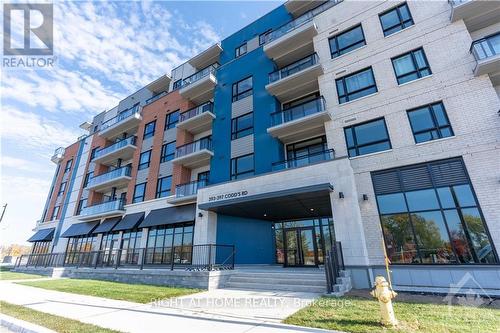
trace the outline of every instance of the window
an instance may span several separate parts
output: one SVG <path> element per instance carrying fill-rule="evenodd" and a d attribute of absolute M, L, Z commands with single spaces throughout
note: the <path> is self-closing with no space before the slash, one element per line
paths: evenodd
<path fill-rule="evenodd" d="M 252 94 L 253 83 L 252 82 L 252 77 L 249 77 L 233 84 L 232 89 L 232 101 L 234 102 L 239 100 Z"/>
<path fill-rule="evenodd" d="M 142 184 L 137 184 L 135 185 L 134 194 L 132 202 L 135 203 L 144 201 L 146 185 L 146 183 L 140 183 Z"/>
<path fill-rule="evenodd" d="M 390 140 L 384 119 L 382 118 L 376 120 L 344 128 L 345 135 L 349 157 L 353 157 L 391 149 L 391 145 Z"/>
<path fill-rule="evenodd" d="M 181 88 L 182 84 L 182 79 L 180 79 L 176 81 L 173 84 L 173 90 L 176 90 Z"/>
<path fill-rule="evenodd" d="M 198 181 L 203 183 L 208 184 L 210 173 L 210 171 L 204 171 L 206 172 L 202 172 L 198 173 L 197 178 Z"/>
<path fill-rule="evenodd" d="M 138 168 L 138 170 L 141 170 L 149 167 L 150 165 L 151 150 L 140 153 L 140 156 Z"/>
<path fill-rule="evenodd" d="M 371 67 L 352 74 L 336 80 L 337 93 L 339 100 L 339 105 L 377 92 L 377 89 L 372 69 Z"/>
<path fill-rule="evenodd" d="M 93 160 L 95 157 L 95 155 L 97 151 L 100 147 L 96 147 L 91 150 L 90 160 Z"/>
<path fill-rule="evenodd" d="M 240 179 L 248 177 L 254 174 L 254 154 L 246 155 L 231 159 L 231 178 L 232 180 L 236 179 Z"/>
<path fill-rule="evenodd" d="M 316 162 L 324 160 L 328 156 L 324 152 L 328 150 L 326 136 L 319 137 L 313 138 L 287 145 L 286 147 L 287 161 L 288 167 L 298 167 L 310 164 Z"/>
<path fill-rule="evenodd" d="M 424 142 L 442 138 L 453 136 L 454 134 L 447 116 L 444 106 L 442 102 L 439 102 L 407 111 L 414 138 L 416 143 Z"/>
<path fill-rule="evenodd" d="M 58 192 L 58 196 L 62 195 L 63 194 L 64 194 L 66 188 L 67 182 L 62 182 L 60 185 L 59 191 Z"/>
<path fill-rule="evenodd" d="M 365 39 L 363 31 L 361 24 L 329 39 L 330 49 L 331 53 L 331 57 L 334 58 L 366 45 Z"/>
<path fill-rule="evenodd" d="M 97 236 L 95 235 L 88 236 L 84 235 L 84 236 L 71 237 L 68 239 L 68 243 L 66 251 L 65 264 L 79 264 L 81 257 L 79 252 L 90 252 L 97 249 L 96 245 L 97 241 Z"/>
<path fill-rule="evenodd" d="M 64 171 L 64 173 L 66 173 L 70 171 L 72 164 L 73 160 L 71 159 L 67 161 L 66 164 Z"/>
<path fill-rule="evenodd" d="M 179 110 L 177 110 L 167 115 L 166 120 L 165 126 L 165 130 L 175 128 L 177 123 L 178 123 L 179 117 Z"/>
<path fill-rule="evenodd" d="M 32 249 L 32 254 L 46 254 L 50 252 L 49 250 L 51 241 L 37 241 L 39 242 L 34 242 Z M 29 259 L 33 259 L 31 260 L 36 261 L 36 257 L 34 258 L 29 258 L 28 261 L 32 261 Z"/>
<path fill-rule="evenodd" d="M 159 178 L 157 182 L 156 197 L 157 198 L 165 197 L 170 195 L 171 191 L 172 180 L 172 176 L 166 176 L 168 177 Z"/>
<path fill-rule="evenodd" d="M 162 146 L 161 154 L 161 158 L 160 163 L 166 162 L 172 160 L 175 156 L 176 145 L 176 141 L 172 141 L 174 142 L 167 143 Z"/>
<path fill-rule="evenodd" d="M 231 120 L 231 138 L 232 140 L 240 138 L 249 135 L 253 133 L 253 112 L 251 112 L 244 115 L 238 117 Z"/>
<path fill-rule="evenodd" d="M 425 55 L 424 50 L 421 48 L 404 54 L 392 59 L 393 66 L 396 76 L 399 85 L 408 82 L 430 75 L 432 73 Z"/>
<path fill-rule="evenodd" d="M 122 249 L 122 257 L 120 258 L 120 262 L 126 264 L 138 264 L 139 260 L 139 254 L 141 251 L 140 249 L 141 247 L 142 231 L 134 230 L 128 230 L 123 233 L 122 240 L 120 248 Z"/>
<path fill-rule="evenodd" d="M 379 15 L 380 20 L 385 37 L 411 26 L 414 24 L 411 14 L 408 7 L 406 3 L 404 3 L 394 8 Z"/>
<path fill-rule="evenodd" d="M 265 44 L 267 42 L 268 36 L 271 32 L 271 30 L 269 30 L 259 35 L 259 46 Z"/>
<path fill-rule="evenodd" d="M 80 215 L 83 209 L 84 208 L 85 208 L 87 203 L 87 199 L 81 199 L 78 203 L 76 213 L 75 215 Z"/>
<path fill-rule="evenodd" d="M 409 166 L 372 173 L 372 177 L 388 256 L 392 263 L 410 264 L 414 263 L 433 264 L 498 263 L 498 258 L 493 247 L 465 168 L 461 158 Z"/>
<path fill-rule="evenodd" d="M 60 206 L 55 206 L 53 210 L 52 216 L 51 217 L 51 221 L 56 220 L 58 216 L 60 210 Z"/>
<path fill-rule="evenodd" d="M 87 187 L 90 180 L 93 176 L 93 172 L 89 172 L 85 175 L 83 187 Z"/>
<path fill-rule="evenodd" d="M 155 128 L 156 121 L 153 121 L 146 124 L 144 130 L 144 134 L 143 139 L 146 139 L 154 136 Z"/>
<path fill-rule="evenodd" d="M 235 49 L 235 58 L 237 58 L 247 53 L 247 44 L 245 41 L 245 43 Z"/>
<path fill-rule="evenodd" d="M 167 264 L 172 263 L 172 258 L 175 263 L 187 264 L 191 263 L 192 256 L 193 234 L 194 227 L 192 221 L 191 223 L 163 225 L 151 228 L 148 234 L 147 246 L 145 260 L 145 264 Z"/>

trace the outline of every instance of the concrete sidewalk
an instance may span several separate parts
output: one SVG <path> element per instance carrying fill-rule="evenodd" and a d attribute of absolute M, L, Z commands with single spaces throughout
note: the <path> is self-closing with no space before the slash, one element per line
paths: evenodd
<path fill-rule="evenodd" d="M 325 330 L 307 328 L 281 324 L 279 322 L 320 295 L 305 293 L 275 293 L 262 291 L 220 290 L 209 291 L 194 295 L 186 296 L 171 300 L 166 300 L 150 304 L 142 304 L 47 290 L 15 284 L 7 281 L 0 282 L 0 299 L 12 303 L 26 306 L 30 308 L 100 326 L 125 332 L 165 332 L 166 330 L 174 332 L 202 332 L 206 333 L 271 332 L 275 333 L 290 332 L 325 332 Z"/>

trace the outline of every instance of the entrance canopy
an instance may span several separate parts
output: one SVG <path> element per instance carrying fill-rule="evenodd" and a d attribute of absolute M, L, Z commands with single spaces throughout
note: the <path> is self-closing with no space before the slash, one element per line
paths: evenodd
<path fill-rule="evenodd" d="M 207 210 L 226 215 L 245 217 L 272 221 L 303 218 L 311 218 L 332 215 L 330 197 L 330 192 L 333 191 L 333 186 L 329 183 L 323 183 L 314 185 L 253 195 L 232 199 L 203 203 L 198 206 L 201 210 Z"/>

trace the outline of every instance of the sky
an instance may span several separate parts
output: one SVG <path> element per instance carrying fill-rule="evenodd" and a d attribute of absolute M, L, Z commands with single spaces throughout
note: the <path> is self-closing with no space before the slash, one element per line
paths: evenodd
<path fill-rule="evenodd" d="M 0 245 L 24 244 L 33 233 L 36 221 L 40 219 L 55 168 L 50 158 L 57 147 L 66 147 L 84 133 L 78 126 L 100 112 L 113 108 L 122 99 L 190 58 L 280 5 L 284 1 L 172 1 L 150 2 L 78 2 L 54 2 L 54 52 L 56 63 L 53 69 L 2 70 L 1 78 L 0 147 L 0 206 L 8 204 L 4 217 L 0 225 Z"/>

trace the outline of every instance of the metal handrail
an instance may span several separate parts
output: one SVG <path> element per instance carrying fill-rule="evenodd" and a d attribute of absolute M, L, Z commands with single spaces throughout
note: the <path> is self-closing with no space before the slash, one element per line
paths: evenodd
<path fill-rule="evenodd" d="M 319 63 L 319 59 L 318 54 L 314 53 L 290 64 L 285 67 L 275 71 L 269 74 L 269 83 L 272 83 L 278 81 L 301 71 L 307 68 L 314 66 Z"/>
<path fill-rule="evenodd" d="M 330 293 L 334 291 L 334 285 L 337 284 L 337 279 L 342 275 L 339 273 L 345 269 L 342 246 L 340 241 L 335 241 L 331 248 L 326 251 L 325 260 L 325 272 L 327 284 L 327 292 Z"/>
<path fill-rule="evenodd" d="M 276 126 L 285 123 L 305 117 L 314 114 L 322 112 L 326 110 L 326 105 L 323 96 L 317 98 L 283 110 L 278 111 L 271 113 L 272 126 Z"/>
<path fill-rule="evenodd" d="M 131 176 L 131 166 L 129 163 L 129 165 L 109 171 L 105 173 L 98 175 L 95 176 L 89 179 L 87 186 L 87 188 L 100 183 L 116 178 L 123 176 Z"/>
<path fill-rule="evenodd" d="M 187 144 L 180 146 L 176 148 L 175 158 L 181 157 L 204 149 L 212 150 L 212 143 L 211 138 L 207 137 L 209 138 L 203 138 Z"/>
<path fill-rule="evenodd" d="M 108 128 L 129 118 L 140 112 L 141 108 L 139 104 L 136 105 L 126 110 L 121 112 L 116 116 L 104 122 L 100 125 L 100 129 L 101 131 Z"/>
<path fill-rule="evenodd" d="M 205 180 L 198 180 L 196 181 L 192 181 L 187 183 L 179 184 L 176 186 L 176 190 L 175 194 L 177 198 L 194 195 L 197 193 L 198 189 L 200 189 L 206 186 L 208 182 Z"/>
<path fill-rule="evenodd" d="M 334 149 L 330 149 L 314 153 L 308 155 L 276 162 L 272 163 L 272 170 L 275 171 L 279 170 L 295 168 L 309 165 L 321 162 L 332 160 L 335 158 L 335 153 Z"/>
<path fill-rule="evenodd" d="M 185 121 L 205 112 L 212 112 L 213 110 L 213 103 L 209 101 L 205 103 L 190 109 L 179 114 L 179 123 Z"/>
<path fill-rule="evenodd" d="M 136 136 L 130 136 L 126 138 L 116 142 L 106 147 L 104 147 L 96 151 L 93 158 L 94 159 L 101 157 L 111 152 L 115 151 L 128 145 L 135 145 L 136 141 Z"/>

